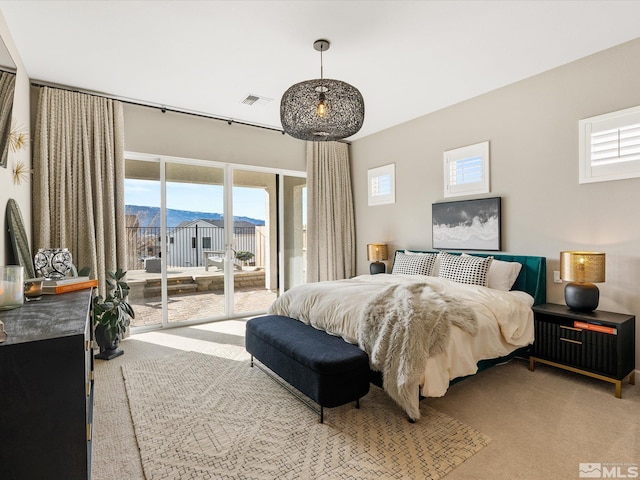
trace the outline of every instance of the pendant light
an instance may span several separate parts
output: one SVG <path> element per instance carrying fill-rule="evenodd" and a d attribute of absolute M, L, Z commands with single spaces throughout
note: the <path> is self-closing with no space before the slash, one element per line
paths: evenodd
<path fill-rule="evenodd" d="M 364 100 L 359 90 L 346 82 L 330 79 L 324 79 L 322 57 L 323 52 L 329 49 L 330 42 L 322 39 L 314 42 L 315 50 L 320 51 L 321 65 L 320 79 L 304 81 L 293 85 L 283 95 L 280 108 L 281 122 L 285 133 L 297 139 L 312 141 L 326 141 L 339 140 L 350 136 L 358 132 L 362 126 L 364 118 Z"/>

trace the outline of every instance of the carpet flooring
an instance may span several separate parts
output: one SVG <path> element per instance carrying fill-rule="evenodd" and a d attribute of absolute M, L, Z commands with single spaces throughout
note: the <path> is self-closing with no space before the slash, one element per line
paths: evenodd
<path fill-rule="evenodd" d="M 543 365 L 537 366 L 535 372 L 528 371 L 528 360 L 515 359 L 509 363 L 491 368 L 451 386 L 444 397 L 423 399 L 420 407 L 430 407 L 472 427 L 491 438 L 491 443 L 449 472 L 443 480 L 557 480 L 578 479 L 581 462 L 634 466 L 640 465 L 640 373 L 636 372 L 636 385 L 623 384 L 621 400 L 615 397 L 613 386 L 606 382 Z M 236 361 L 248 361 L 249 357 L 244 347 L 245 321 L 240 319 L 135 334 L 121 343 L 126 354 L 109 361 L 97 360 L 95 364 L 95 388 L 92 445 L 92 480 L 145 480 L 121 367 L 143 361 L 168 357 L 181 352 L 192 351 Z M 327 409 L 326 422 L 331 428 L 335 421 L 335 409 Z M 421 421 L 413 425 L 426 435 L 430 425 Z M 311 422 L 316 422 L 315 414 L 306 410 Z M 369 408 L 365 397 L 361 411 Z M 377 480 L 387 480 L 382 474 Z"/>
<path fill-rule="evenodd" d="M 236 360 L 210 354 L 183 352 L 157 358 L 124 364 L 122 372 L 144 473 L 147 480 L 188 478 L 264 480 L 283 479 L 351 480 L 396 479 L 439 479 L 489 444 L 489 437 L 425 404 L 421 405 L 422 417 L 416 425 L 409 424 L 404 413 L 382 390 L 373 386 L 369 394 L 361 400 L 360 410 L 352 404 L 325 410 L 325 424 L 320 424 L 317 415 L 261 370 L 251 367 L 246 357 Z"/>

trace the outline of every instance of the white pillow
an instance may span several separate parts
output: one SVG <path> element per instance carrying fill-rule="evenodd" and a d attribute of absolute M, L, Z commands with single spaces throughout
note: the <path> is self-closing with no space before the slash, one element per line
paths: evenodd
<path fill-rule="evenodd" d="M 427 254 L 415 255 L 405 254 L 401 252 L 396 252 L 392 269 L 392 274 L 419 275 L 430 275 L 436 258 L 436 254 Z"/>
<path fill-rule="evenodd" d="M 494 289 L 506 291 L 510 291 L 517 278 L 522 267 L 522 264 L 515 262 L 509 262 L 498 260 L 494 258 L 489 268 L 487 280 L 487 286 Z M 472 256 L 463 252 L 462 256 Z"/>
<path fill-rule="evenodd" d="M 439 277 L 444 278 L 460 283 L 476 285 L 487 286 L 487 279 L 488 271 L 493 259 L 491 256 L 485 258 L 467 255 L 465 256 L 452 255 L 445 252 L 441 252 L 437 255 L 440 257 L 440 266 Z"/>

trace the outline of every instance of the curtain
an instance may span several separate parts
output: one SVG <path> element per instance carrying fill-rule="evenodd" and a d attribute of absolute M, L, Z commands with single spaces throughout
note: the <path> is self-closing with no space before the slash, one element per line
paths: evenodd
<path fill-rule="evenodd" d="M 16 75 L 8 72 L 0 72 L 0 139 L 2 139 L 0 143 L 0 166 L 7 167 L 10 137 L 14 94 Z"/>
<path fill-rule="evenodd" d="M 124 134 L 123 111 L 121 102 L 101 97 L 47 87 L 40 87 L 34 139 L 33 223 L 34 251 L 40 248 L 68 248 L 78 269 L 90 267 L 92 278 L 98 278 L 100 294 L 104 296 L 106 271 L 114 271 L 119 267 L 126 269 L 126 238 L 124 206 Z"/>
<path fill-rule="evenodd" d="M 307 282 L 344 279 L 355 275 L 355 238 L 353 204 L 350 174 L 348 144 L 340 142 L 307 142 L 307 202 L 308 206 L 307 257 Z"/>

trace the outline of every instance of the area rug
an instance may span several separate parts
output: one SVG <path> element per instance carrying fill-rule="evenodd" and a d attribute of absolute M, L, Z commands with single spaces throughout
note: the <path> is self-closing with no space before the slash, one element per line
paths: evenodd
<path fill-rule="evenodd" d="M 133 363 L 122 367 L 134 427 L 146 479 L 233 479 L 254 480 L 295 479 L 324 480 L 439 479 L 491 442 L 488 437 L 452 418 L 427 406 L 425 399 L 421 403 L 421 419 L 413 425 L 408 422 L 404 413 L 382 390 L 374 386 L 356 409 L 354 403 L 325 410 L 325 423 L 320 425 L 318 415 L 257 367 L 251 368 L 248 360 L 236 361 L 200 353 L 184 352 L 157 359 Z"/>

